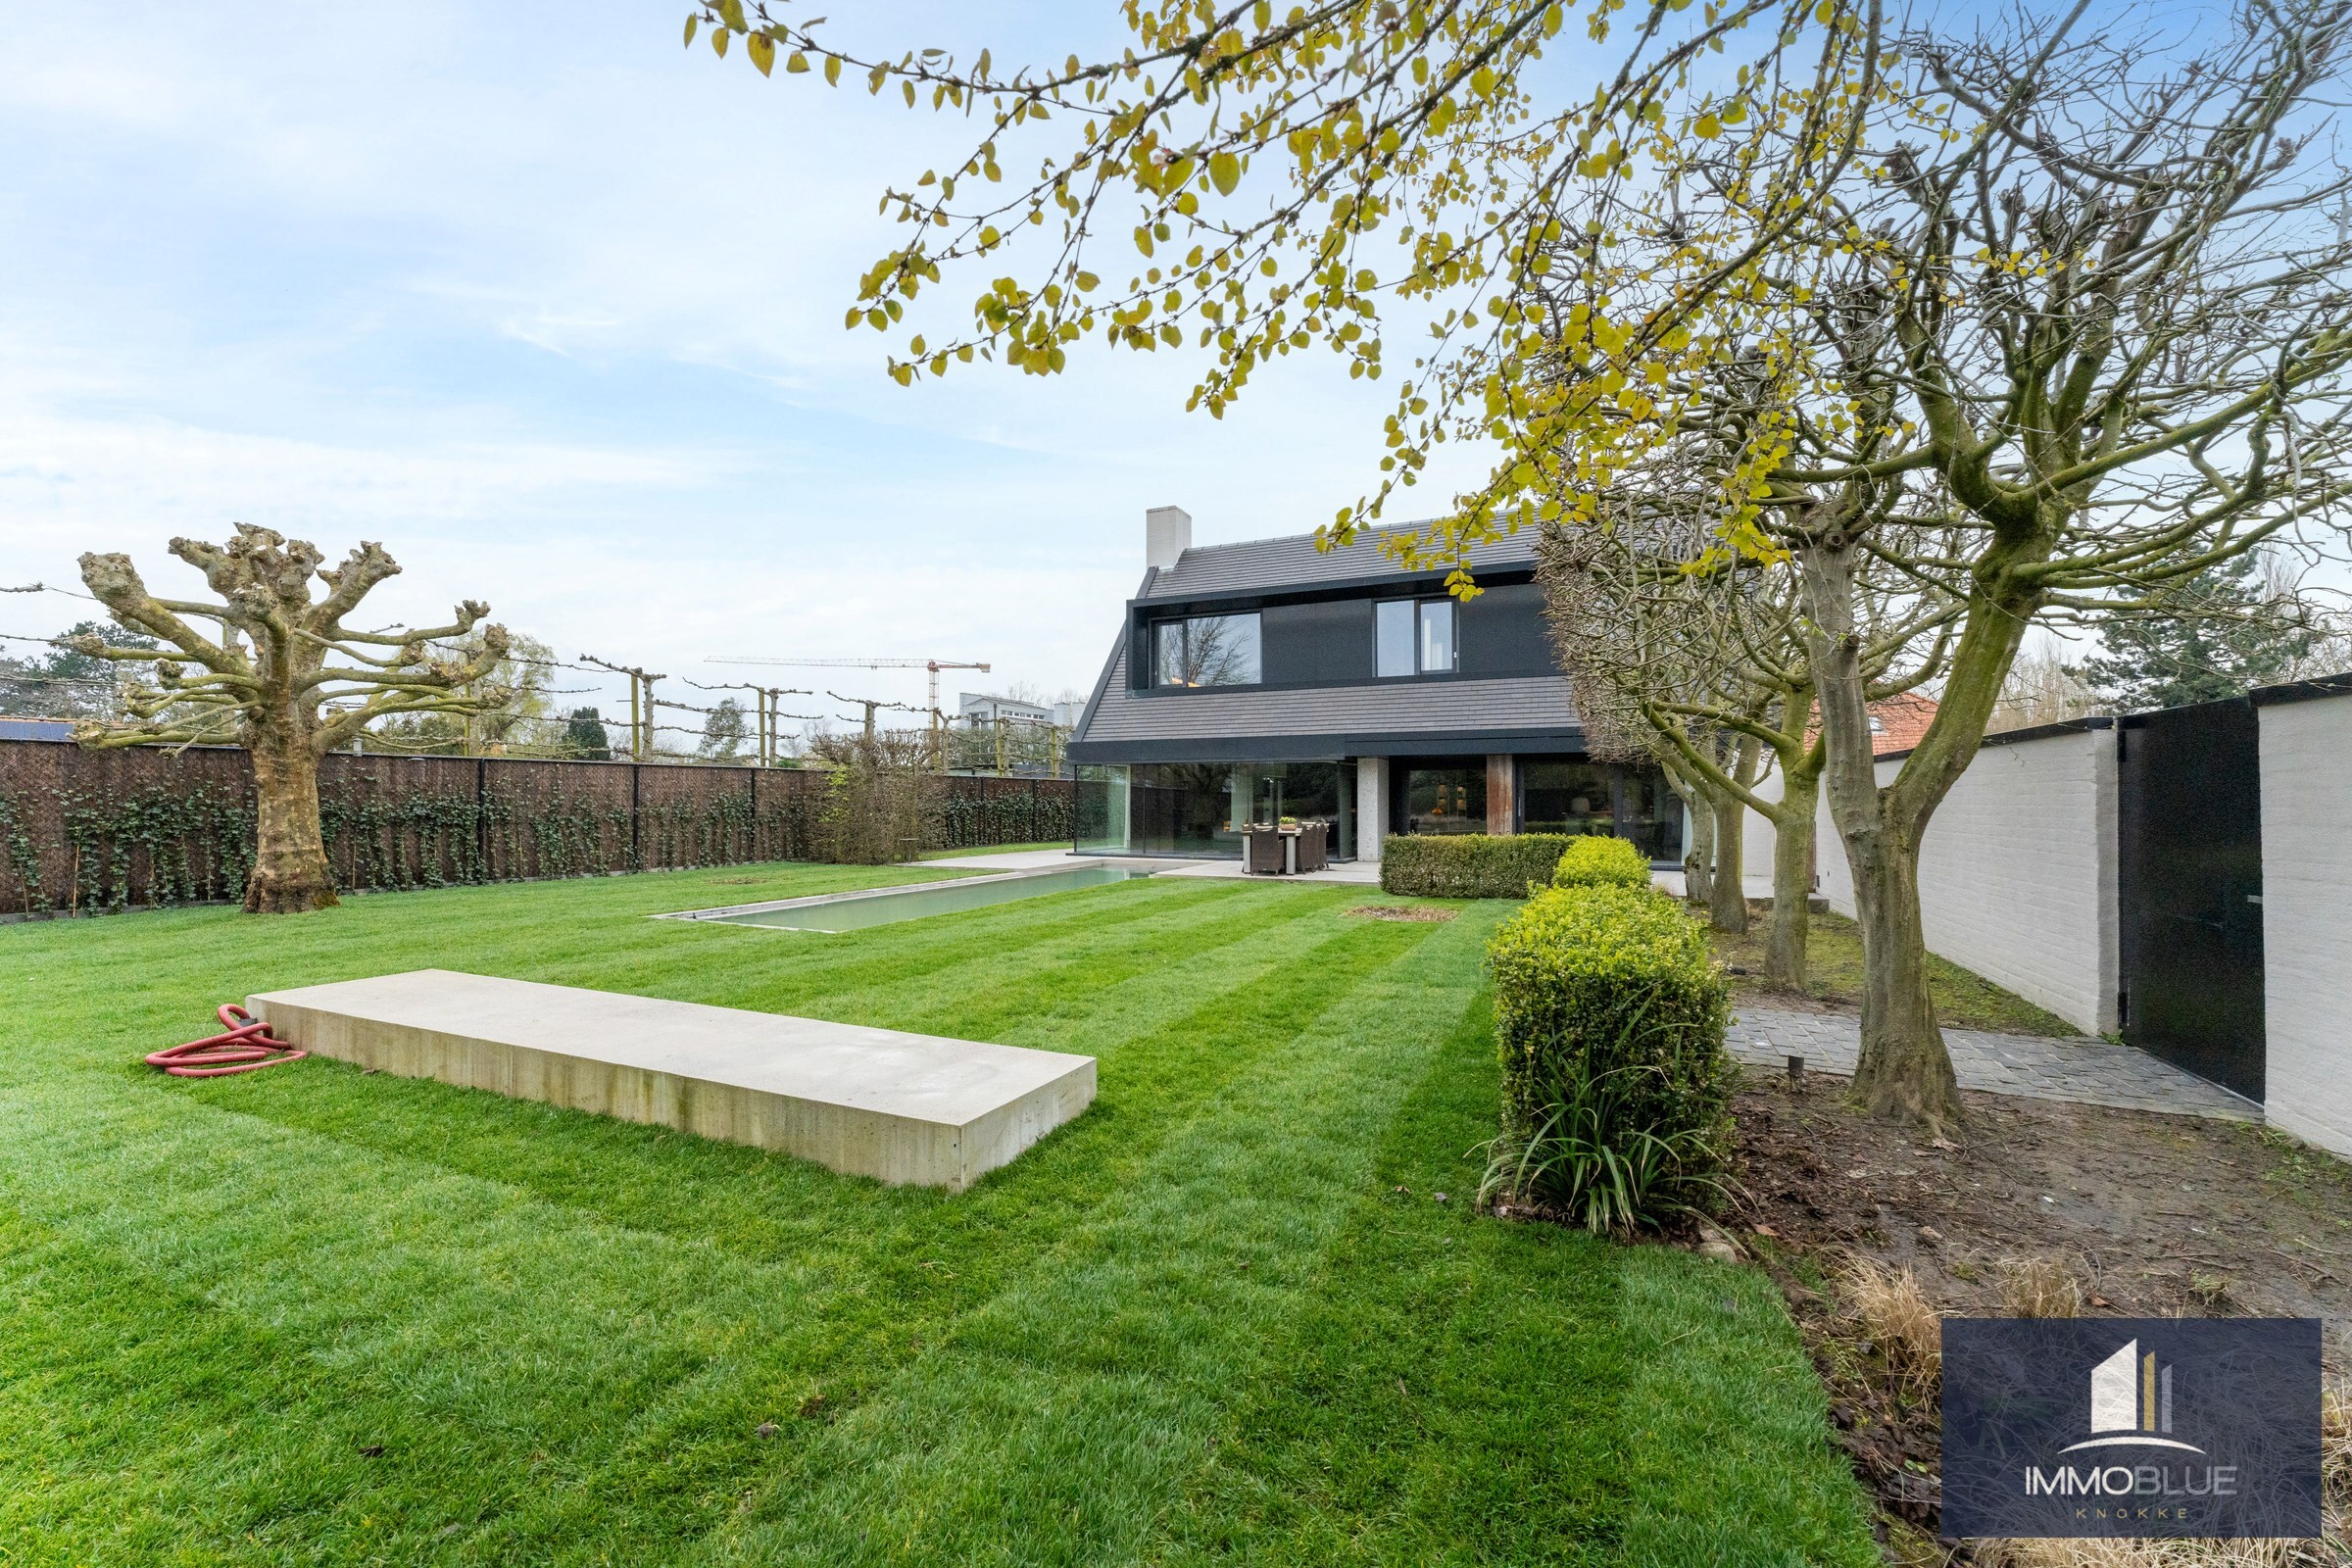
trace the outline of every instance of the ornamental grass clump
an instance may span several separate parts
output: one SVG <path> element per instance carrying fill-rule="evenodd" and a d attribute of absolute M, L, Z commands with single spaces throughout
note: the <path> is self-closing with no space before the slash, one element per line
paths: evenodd
<path fill-rule="evenodd" d="M 1588 835 L 1573 839 L 1561 855 L 1550 877 L 1555 887 L 1620 886 L 1646 890 L 1651 884 L 1651 872 L 1648 860 L 1631 841 L 1611 836 Z"/>
<path fill-rule="evenodd" d="M 1730 1004 L 1705 933 L 1673 900 L 1646 888 L 1606 885 L 1544 890 L 1499 929 L 1488 949 L 1503 1078 L 1502 1131 L 1491 1144 L 1481 1200 L 1529 1203 L 1594 1232 L 1627 1233 L 1705 1211 L 1722 1197 L 1734 1068 L 1723 1048 Z"/>

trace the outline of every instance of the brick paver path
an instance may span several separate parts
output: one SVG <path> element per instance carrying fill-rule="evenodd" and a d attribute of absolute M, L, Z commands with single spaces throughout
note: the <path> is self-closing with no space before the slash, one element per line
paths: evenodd
<path fill-rule="evenodd" d="M 1947 1028 L 1943 1032 L 1962 1088 L 2046 1100 L 2250 1121 L 2263 1119 L 2260 1105 L 2138 1050 L 2091 1038 L 2058 1039 Z M 1743 1063 L 1785 1071 L 1788 1055 L 1803 1055 L 1807 1070 L 1851 1076 L 1859 1054 L 1859 1029 L 1856 1017 L 1740 1004 L 1728 1043 L 1732 1054 Z"/>

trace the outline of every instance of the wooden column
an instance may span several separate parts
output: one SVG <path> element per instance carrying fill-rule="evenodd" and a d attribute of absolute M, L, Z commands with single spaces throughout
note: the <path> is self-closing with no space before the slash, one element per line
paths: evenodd
<path fill-rule="evenodd" d="M 1516 831 L 1517 774 L 1514 756 L 1506 755 L 1490 755 L 1487 759 L 1487 833 L 1494 835 L 1507 835 Z"/>

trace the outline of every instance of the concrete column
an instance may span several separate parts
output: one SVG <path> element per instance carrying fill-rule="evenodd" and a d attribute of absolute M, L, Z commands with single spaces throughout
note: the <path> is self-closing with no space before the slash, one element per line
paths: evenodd
<path fill-rule="evenodd" d="M 1386 758 L 1362 758 L 1357 760 L 1356 815 L 1357 858 L 1359 861 L 1376 862 L 1380 860 L 1389 821 L 1389 763 Z"/>
<path fill-rule="evenodd" d="M 1508 835 L 1516 830 L 1517 773 L 1514 757 L 1509 755 L 1490 755 L 1487 759 L 1487 833 L 1494 835 Z"/>

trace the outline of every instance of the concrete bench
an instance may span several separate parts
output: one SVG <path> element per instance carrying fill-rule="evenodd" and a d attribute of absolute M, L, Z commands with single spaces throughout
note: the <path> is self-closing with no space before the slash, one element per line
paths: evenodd
<path fill-rule="evenodd" d="M 961 1191 L 1086 1108 L 1096 1093 L 1096 1058 L 751 1011 L 430 969 L 256 995 L 246 1004 L 278 1035 L 316 1054 L 399 1075 L 431 1079 L 788 1152 L 847 1174 Z"/>

